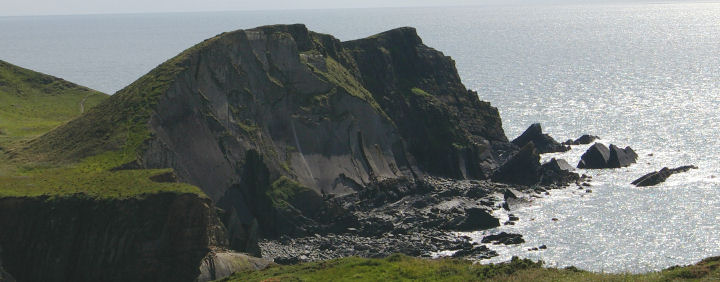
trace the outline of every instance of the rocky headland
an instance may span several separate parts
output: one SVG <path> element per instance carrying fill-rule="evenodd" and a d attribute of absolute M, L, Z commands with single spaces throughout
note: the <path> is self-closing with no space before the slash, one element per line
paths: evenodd
<path fill-rule="evenodd" d="M 479 243 L 455 232 L 484 230 L 516 222 L 518 217 L 499 218 L 494 210 L 511 210 L 561 187 L 587 185 L 588 177 L 578 175 L 566 161 L 556 158 L 542 165 L 539 154 L 568 151 L 571 145 L 591 143 L 596 137 L 584 136 L 567 145 L 556 142 L 536 123 L 512 142 L 506 137 L 498 111 L 462 84 L 452 59 L 424 44 L 413 28 L 399 28 L 362 39 L 342 42 L 329 35 L 312 32 L 302 25 L 277 25 L 223 33 L 184 51 L 110 97 L 57 120 L 58 126 L 36 133 L 0 139 L 0 177 L 5 177 L 0 192 L 0 274 L 9 277 L 2 269 L 22 281 L 205 281 L 224 277 L 235 271 L 261 269 L 274 263 L 287 264 L 351 256 L 382 257 L 398 252 L 428 258 L 442 251 L 456 251 L 454 256 L 480 260 L 496 255 L 491 245 L 523 243 L 522 234 L 493 234 Z M 629 149 L 596 147 L 593 155 L 605 166 L 626 166 L 638 157 Z M 597 161 L 582 157 L 588 165 Z"/>

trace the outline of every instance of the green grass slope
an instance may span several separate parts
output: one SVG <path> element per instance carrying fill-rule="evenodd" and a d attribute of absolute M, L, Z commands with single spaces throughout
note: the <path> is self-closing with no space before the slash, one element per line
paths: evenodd
<path fill-rule="evenodd" d="M 104 152 L 93 157 L 55 162 L 46 162 L 46 156 L 24 151 L 24 147 L 48 135 L 55 128 L 64 127 L 88 116 L 99 117 L 110 113 L 94 110 L 104 101 L 109 100 L 106 94 L 53 77 L 0 61 L 0 197 L 70 196 L 78 194 L 94 198 L 135 198 L 150 194 L 163 192 L 192 193 L 205 197 L 204 193 L 198 188 L 187 184 L 172 182 L 157 182 L 150 179 L 161 175 L 171 173 L 171 170 L 133 170 L 111 171 L 110 169 L 123 161 L 123 155 L 113 151 Z M 76 132 L 76 136 L 50 136 L 50 138 L 85 138 L 84 134 L 92 134 L 94 126 L 89 126 L 82 132 Z M 144 101 L 134 101 L 140 105 Z M 48 151 L 56 150 L 49 146 Z"/>
<path fill-rule="evenodd" d="M 106 94 L 51 76 L 39 73 L 16 66 L 0 60 L 0 147 L 4 144 L 7 146 L 16 141 L 37 136 L 46 132 L 78 116 L 84 111 L 93 107 L 108 97 Z"/>
<path fill-rule="evenodd" d="M 671 268 L 658 272 L 643 274 L 606 274 L 581 271 L 574 268 L 556 269 L 542 267 L 542 263 L 514 258 L 508 263 L 484 265 L 456 259 L 442 259 L 432 260 L 408 257 L 403 255 L 394 255 L 384 259 L 367 259 L 354 257 L 288 266 L 274 266 L 261 271 L 250 271 L 237 273 L 221 281 L 716 281 L 720 280 L 720 257 L 709 258 L 695 265 Z"/>
<path fill-rule="evenodd" d="M 213 38 L 208 39 L 188 49 L 160 65 L 128 86 L 124 88 L 78 118 L 73 120 L 42 136 L 33 140 L 22 150 L 22 154 L 34 156 L 39 161 L 58 163 L 73 163 L 88 157 L 101 156 L 96 160 L 102 160 L 104 166 L 112 167 L 121 165 L 135 160 L 144 141 L 151 137 L 148 122 L 160 96 L 168 90 L 178 75 L 189 69 L 189 59 L 205 47 L 222 39 L 222 34 Z"/>

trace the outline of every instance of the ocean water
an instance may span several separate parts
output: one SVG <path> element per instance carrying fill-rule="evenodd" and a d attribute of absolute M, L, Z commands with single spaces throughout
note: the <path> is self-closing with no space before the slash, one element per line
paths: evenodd
<path fill-rule="evenodd" d="M 551 195 L 511 212 L 521 218 L 517 225 L 469 234 L 478 239 L 485 234 L 503 231 L 523 234 L 527 243 L 517 246 L 491 246 L 502 254 L 490 262 L 503 261 L 514 255 L 543 260 L 550 266 L 576 266 L 583 269 L 610 272 L 643 272 L 680 264 L 690 264 L 720 252 L 720 113 L 720 4 L 679 2 L 661 4 L 643 3 L 486 6 L 435 8 L 277 11 L 159 14 L 17 17 L 0 17 L 0 59 L 28 68 L 54 75 L 108 93 L 117 91 L 165 60 L 196 43 L 221 32 L 275 23 L 306 23 L 311 30 L 332 34 L 343 40 L 359 38 L 399 26 L 415 26 L 426 44 L 453 56 L 465 85 L 479 92 L 480 98 L 499 108 L 507 135 L 512 139 L 533 122 L 541 122 L 545 130 L 560 141 L 587 133 L 602 136 L 601 142 L 633 147 L 640 155 L 638 164 L 622 169 L 578 171 L 593 176 L 592 193 L 572 188 L 552 191 Z M 699 169 L 672 176 L 665 184 L 650 188 L 635 188 L 628 183 L 647 172 L 694 163 Z M 575 165 L 587 146 L 578 146 L 569 152 L 542 157 L 561 157 Z M 526 250 L 544 244 L 549 249 L 541 251 Z"/>

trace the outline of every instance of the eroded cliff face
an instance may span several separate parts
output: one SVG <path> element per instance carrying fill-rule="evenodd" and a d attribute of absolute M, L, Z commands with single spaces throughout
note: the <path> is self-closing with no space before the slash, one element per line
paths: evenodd
<path fill-rule="evenodd" d="M 273 211 L 257 206 L 264 194 L 250 192 L 258 186 L 270 187 L 271 182 L 281 176 L 286 176 L 321 195 L 329 194 L 340 195 L 354 192 L 376 181 L 401 178 L 416 179 L 428 174 L 457 178 L 486 178 L 497 165 L 497 148 L 507 144 L 497 110 L 463 86 L 451 59 L 424 45 L 413 28 L 401 28 L 364 39 L 343 43 L 330 36 L 311 32 L 301 25 L 263 27 L 224 34 L 187 59 L 188 70 L 179 75 L 158 102 L 150 121 L 154 136 L 141 159 L 143 167 L 173 167 L 184 180 L 203 188 L 223 208 L 234 214 L 232 218 L 243 224 L 245 233 L 257 219 L 265 233 L 284 233 L 267 226 L 277 226 Z M 263 159 L 255 164 L 268 168 L 268 179 L 258 183 L 242 178 L 248 168 L 249 151 L 258 153 Z M 302 212 L 305 204 L 293 207 L 301 211 L 298 219 L 322 220 Z"/>
<path fill-rule="evenodd" d="M 500 154 L 512 148 L 504 134 L 497 109 L 482 101 L 462 84 L 451 58 L 424 45 L 413 28 L 400 28 L 360 40 L 341 42 L 331 36 L 312 32 L 302 25 L 279 25 L 224 33 L 197 45 L 160 66 L 84 116 L 30 143 L 29 152 L 76 159 L 106 151 L 121 151 L 132 160 L 124 168 L 173 168 L 181 180 L 200 187 L 223 211 L 222 218 L 229 231 L 230 244 L 235 249 L 256 253 L 254 241 L 257 236 L 300 235 L 338 229 L 354 224 L 352 217 L 323 199 L 362 190 L 373 183 L 403 179 L 413 181 L 429 175 L 456 178 L 485 179 L 497 167 Z M 48 148 L 62 153 L 49 153 Z"/>
<path fill-rule="evenodd" d="M 193 194 L 167 194 L 150 195 L 143 199 L 107 200 L 89 199 L 80 195 L 54 198 L 0 198 L 0 242 L 3 267 L 19 281 L 193 281 L 200 273 L 199 266 L 212 245 L 225 245 L 222 228 L 215 215 L 210 200 Z"/>

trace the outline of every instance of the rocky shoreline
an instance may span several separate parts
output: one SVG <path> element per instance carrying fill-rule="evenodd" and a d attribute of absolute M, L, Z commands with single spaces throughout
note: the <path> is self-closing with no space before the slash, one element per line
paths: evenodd
<path fill-rule="evenodd" d="M 503 184 L 484 180 L 457 180 L 429 177 L 422 181 L 380 184 L 362 193 L 358 193 L 331 199 L 351 212 L 357 222 L 343 232 L 296 237 L 285 236 L 275 239 L 266 239 L 259 242 L 263 258 L 272 260 L 280 264 L 291 264 L 353 256 L 376 258 L 398 253 L 419 257 L 453 256 L 474 260 L 484 260 L 498 255 L 492 246 L 499 244 L 516 244 L 523 243 L 522 235 L 503 233 L 486 236 L 482 243 L 473 241 L 470 237 L 459 235 L 457 231 L 477 231 L 514 223 L 519 218 L 511 214 L 499 218 L 493 215 L 500 209 L 512 209 L 548 195 L 548 190 L 567 188 L 571 185 L 524 186 Z M 589 177 L 584 176 L 571 186 L 584 187 L 588 185 Z"/>

